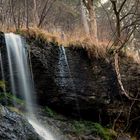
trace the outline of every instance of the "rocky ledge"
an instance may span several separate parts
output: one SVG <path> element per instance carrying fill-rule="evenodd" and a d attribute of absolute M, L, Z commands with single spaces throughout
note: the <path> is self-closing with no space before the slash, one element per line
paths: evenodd
<path fill-rule="evenodd" d="M 108 124 L 116 128 L 120 131 L 130 130 L 131 127 L 131 133 L 136 134 L 140 137 L 140 132 L 138 131 L 140 128 L 139 124 L 140 122 L 140 104 L 139 100 L 129 100 L 122 95 L 117 81 L 116 74 L 114 70 L 114 65 L 111 59 L 107 60 L 104 58 L 98 58 L 95 56 L 89 57 L 87 50 L 81 47 L 74 47 L 64 48 L 62 45 L 61 47 L 56 44 L 51 42 L 47 43 L 42 42 L 36 38 L 28 38 L 30 46 L 31 60 L 34 79 L 37 97 L 39 104 L 44 106 L 48 106 L 65 115 L 75 117 L 81 119 L 86 119 L 103 124 Z M 122 77 L 122 81 L 127 92 L 130 96 L 139 98 L 139 94 L 140 72 L 139 70 L 140 66 L 131 59 L 121 56 L 120 70 Z M 0 51 L 2 51 L 3 56 L 5 59 L 4 52 L 4 48 Z M 8 74 L 5 76 L 7 82 L 9 78 Z M 6 67 L 6 60 L 4 64 Z M 7 69 L 3 70 L 7 72 Z"/>
<path fill-rule="evenodd" d="M 24 117 L 16 113 L 9 110 L 5 107 L 1 105 L 0 106 L 0 139 L 3 140 L 41 140 L 38 135 L 33 128 Z"/>
<path fill-rule="evenodd" d="M 124 131 L 132 128 L 134 133 L 139 127 L 139 119 L 140 111 L 139 106 L 139 101 L 128 100 L 126 97 L 122 96 L 117 80 L 113 62 L 110 58 L 107 62 L 105 58 L 99 58 L 92 56 L 92 58 L 89 58 L 88 53 L 84 48 L 77 47 L 72 47 L 66 48 L 60 47 L 52 43 L 49 43 L 45 45 L 31 44 L 31 58 L 36 89 L 37 93 L 38 100 L 41 105 L 48 106 L 68 116 L 73 116 L 77 118 L 82 118 L 90 120 L 104 124 L 114 124 L 120 131 Z M 135 97 L 138 93 L 140 79 L 139 72 L 139 68 L 140 66 L 131 59 L 121 56 L 121 61 L 120 68 L 122 76 L 122 81 L 127 91 L 131 96 Z M 135 124 L 138 127 L 134 127 Z M 139 135 L 139 132 L 135 132 Z"/>

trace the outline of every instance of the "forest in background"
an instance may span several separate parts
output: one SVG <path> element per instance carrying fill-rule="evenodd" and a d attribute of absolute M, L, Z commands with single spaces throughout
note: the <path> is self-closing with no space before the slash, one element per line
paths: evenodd
<path fill-rule="evenodd" d="M 121 42 L 126 41 L 127 36 L 131 36 L 131 42 L 138 41 L 140 28 L 139 29 L 140 19 L 140 7 L 139 0 L 82 0 L 0 0 L 0 29 L 6 30 L 12 28 L 18 29 L 25 28 L 36 27 L 41 28 L 51 33 L 58 32 L 58 33 L 63 32 L 70 36 L 76 36 L 77 38 L 81 36 L 89 35 L 94 38 L 94 42 L 98 40 L 103 41 L 108 43 L 114 40 L 114 38 L 118 38 L 118 34 L 121 34 Z"/>

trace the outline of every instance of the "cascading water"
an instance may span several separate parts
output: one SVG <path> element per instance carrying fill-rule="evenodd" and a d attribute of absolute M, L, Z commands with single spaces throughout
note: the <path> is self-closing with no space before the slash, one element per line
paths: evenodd
<path fill-rule="evenodd" d="M 24 98 L 26 104 L 27 116 L 28 119 L 30 124 L 33 126 L 37 133 L 41 136 L 43 140 L 55 140 L 49 131 L 40 124 L 38 123 L 36 118 L 34 114 L 34 110 L 32 106 L 33 105 L 35 105 L 35 102 L 33 101 L 34 93 L 35 93 L 33 83 L 31 76 L 30 70 L 28 62 L 28 54 L 24 40 L 18 35 L 11 33 L 6 33 L 5 35 L 6 45 L 8 60 L 9 67 L 10 79 L 12 91 L 13 94 L 18 95 L 20 94 L 21 97 Z"/>
<path fill-rule="evenodd" d="M 12 33 L 7 33 L 9 34 L 5 34 L 6 46 L 8 58 L 9 69 L 10 75 L 10 80 L 12 91 L 13 94 L 17 95 L 19 94 L 25 99 L 26 103 L 26 108 L 27 112 L 29 112 L 33 113 L 32 107 L 30 106 L 34 103 L 33 102 L 31 99 L 31 95 L 33 95 L 34 91 L 32 84 L 31 77 L 28 65 L 27 55 L 26 50 L 24 46 L 24 42 L 23 41 L 19 35 L 16 35 Z"/>
<path fill-rule="evenodd" d="M 74 92 L 76 90 L 75 86 L 71 72 L 68 61 L 67 55 L 65 49 L 65 48 L 66 47 L 62 46 L 60 47 L 59 48 L 60 51 L 59 56 L 59 63 L 60 69 L 59 67 L 60 76 L 62 77 L 61 82 L 63 82 L 63 85 L 66 86 L 69 84 L 69 87 L 71 84 L 71 90 L 72 88 Z M 77 96 L 77 94 L 75 94 L 73 95 L 77 98 L 75 98 L 76 102 L 76 108 L 79 115 L 79 117 L 81 117 L 80 112 L 79 102 Z M 67 79 L 63 77 L 70 77 L 70 79 L 69 79 L 65 80 Z"/>

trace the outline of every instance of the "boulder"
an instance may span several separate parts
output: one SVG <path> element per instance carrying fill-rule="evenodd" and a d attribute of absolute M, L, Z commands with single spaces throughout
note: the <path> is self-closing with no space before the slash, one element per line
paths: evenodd
<path fill-rule="evenodd" d="M 41 140 L 38 135 L 33 128 L 26 119 L 22 116 L 14 112 L 12 112 L 5 107 L 1 105 L 0 106 L 0 139 L 3 140 Z"/>

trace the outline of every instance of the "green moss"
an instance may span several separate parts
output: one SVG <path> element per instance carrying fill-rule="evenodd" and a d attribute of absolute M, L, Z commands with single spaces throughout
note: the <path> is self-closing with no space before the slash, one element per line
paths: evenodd
<path fill-rule="evenodd" d="M 85 132 L 86 128 L 85 124 L 83 122 L 79 121 L 73 121 L 72 124 L 73 130 L 76 134 L 80 134 Z"/>
<path fill-rule="evenodd" d="M 0 101 L 5 100 L 5 97 L 8 103 L 13 103 L 14 100 L 17 104 L 24 105 L 25 105 L 25 102 L 22 100 L 18 98 L 10 93 L 4 93 L 6 94 L 2 93 L 0 95 Z"/>
<path fill-rule="evenodd" d="M 21 99 L 20 99 L 13 95 L 9 93 L 6 93 L 6 97 L 10 100 L 13 101 L 14 100 L 17 104 L 24 105 L 26 103 Z"/>
<path fill-rule="evenodd" d="M 45 110 L 45 111 L 49 117 L 53 117 L 54 118 L 57 114 L 57 113 L 48 107 L 46 105 Z"/>
<path fill-rule="evenodd" d="M 80 135 L 78 134 L 83 134 L 87 132 L 89 132 L 95 134 L 96 136 L 100 136 L 102 139 L 106 140 L 110 140 L 115 136 L 115 132 L 110 130 L 110 129 L 105 128 L 98 123 L 94 123 L 89 121 L 73 121 L 72 123 L 73 131 L 74 133 Z"/>
<path fill-rule="evenodd" d="M 101 137 L 104 140 L 112 140 L 116 135 L 116 133 L 112 130 L 104 127 L 98 123 L 96 123 L 89 121 L 83 121 L 85 120 L 81 121 L 73 120 L 68 120 L 68 122 L 67 122 L 71 127 L 71 132 L 74 134 L 79 136 L 83 134 L 83 135 L 88 134 L 93 134 L 93 135 Z M 58 114 L 54 111 L 48 107 L 46 105 L 45 110 L 46 114 L 47 112 L 47 116 L 57 119 L 56 118 L 60 117 L 59 116 L 59 114 Z"/>
<path fill-rule="evenodd" d="M 100 136 L 105 140 L 111 140 L 112 139 L 112 135 L 113 135 L 111 131 L 108 129 L 101 126 L 100 124 L 96 123 L 95 122 L 93 130 L 96 134 Z"/>
<path fill-rule="evenodd" d="M 5 85 L 6 82 L 2 80 L 0 80 L 0 88 L 4 90 L 6 87 L 6 83 Z"/>

